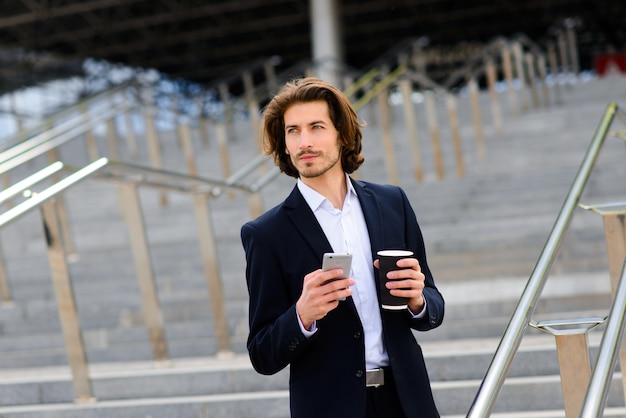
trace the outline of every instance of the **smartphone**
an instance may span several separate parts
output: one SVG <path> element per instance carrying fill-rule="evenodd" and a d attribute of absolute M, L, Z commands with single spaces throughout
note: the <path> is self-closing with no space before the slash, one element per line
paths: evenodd
<path fill-rule="evenodd" d="M 352 255 L 348 253 L 325 253 L 323 256 L 322 270 L 325 271 L 340 268 L 343 270 L 343 274 L 337 278 L 345 278 L 349 277 L 351 268 Z M 345 298 L 341 298 L 338 300 L 345 300 Z"/>

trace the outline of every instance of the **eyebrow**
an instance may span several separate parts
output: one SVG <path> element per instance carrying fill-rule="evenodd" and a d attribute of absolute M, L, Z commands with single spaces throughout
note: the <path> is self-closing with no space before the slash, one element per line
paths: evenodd
<path fill-rule="evenodd" d="M 327 125 L 328 124 L 326 121 L 322 120 L 315 120 L 304 124 L 307 126 L 311 126 L 321 124 Z M 285 129 L 296 127 L 297 127 L 301 126 L 297 124 L 292 124 L 290 125 L 285 125 Z"/>

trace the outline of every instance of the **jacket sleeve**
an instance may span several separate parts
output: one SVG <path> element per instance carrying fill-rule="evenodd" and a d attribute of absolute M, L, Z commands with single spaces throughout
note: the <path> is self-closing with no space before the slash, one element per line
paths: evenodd
<path fill-rule="evenodd" d="M 262 374 L 274 374 L 286 367 L 315 337 L 306 338 L 300 329 L 295 308 L 294 290 L 290 288 L 288 280 L 281 268 L 279 257 L 265 238 L 253 224 L 249 223 L 243 226 L 241 230 L 241 237 L 246 256 L 246 279 L 249 296 L 249 334 L 247 342 L 247 347 L 252 364 L 256 371 Z"/>
<path fill-rule="evenodd" d="M 427 311 L 425 316 L 421 318 L 416 318 L 411 320 L 411 327 L 417 330 L 424 331 L 438 327 L 443 322 L 445 303 L 443 297 L 435 285 L 434 279 L 427 262 L 424 239 L 415 214 L 404 191 L 400 189 L 404 206 L 405 224 L 405 241 L 415 254 L 420 264 L 422 272 L 425 276 L 425 286 L 423 293 L 427 306 Z"/>

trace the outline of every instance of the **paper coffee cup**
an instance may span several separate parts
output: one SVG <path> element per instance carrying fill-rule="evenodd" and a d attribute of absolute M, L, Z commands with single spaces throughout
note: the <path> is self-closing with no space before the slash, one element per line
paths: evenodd
<path fill-rule="evenodd" d="M 386 283 L 390 281 L 387 277 L 388 272 L 402 269 L 396 265 L 398 260 L 412 257 L 414 253 L 412 251 L 404 250 L 382 250 L 377 252 L 379 259 L 379 284 L 381 300 L 381 308 L 388 310 L 402 310 L 407 308 L 408 299 L 403 297 L 398 297 L 390 294 L 390 289 L 386 288 Z"/>

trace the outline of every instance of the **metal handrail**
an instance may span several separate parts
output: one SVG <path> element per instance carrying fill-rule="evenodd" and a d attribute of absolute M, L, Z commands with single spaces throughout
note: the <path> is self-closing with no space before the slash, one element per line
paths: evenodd
<path fill-rule="evenodd" d="M 70 187 L 83 180 L 104 167 L 109 161 L 105 158 L 101 158 L 88 165 L 56 183 L 43 191 L 34 195 L 29 199 L 10 209 L 0 215 L 0 228 L 1 228 L 21 217 L 32 210 L 40 206 L 47 201 L 63 192 Z"/>
<path fill-rule="evenodd" d="M 549 270 L 557 254 L 573 214 L 608 132 L 611 123 L 618 109 L 616 103 L 610 103 L 607 108 L 590 144 L 545 245 L 512 316 L 475 398 L 467 415 L 468 418 L 483 418 L 490 415 L 526 329 L 528 325 L 546 281 Z"/>
<path fill-rule="evenodd" d="M 89 121 L 94 124 L 111 118 L 124 111 L 129 109 L 131 106 L 127 104 L 119 104 L 100 113 L 92 118 L 87 120 L 60 133 L 53 131 L 53 134 L 44 133 L 13 147 L 19 150 L 14 152 L 12 148 L 0 154 L 0 174 L 5 173 L 53 149 L 57 148 L 61 145 L 78 137 L 91 129 L 91 124 L 85 121 Z"/>
<path fill-rule="evenodd" d="M 626 313 L 626 258 L 625 260 L 620 278 L 610 312 L 606 324 L 606 328 L 601 341 L 596 365 L 591 378 L 583 403 L 580 415 L 580 418 L 593 418 L 602 416 L 603 411 L 607 400 L 608 394 L 609 383 L 616 366 L 619 350 L 624 333 Z"/>
<path fill-rule="evenodd" d="M 2 139 L 2 150 L 8 149 L 34 136 L 46 131 L 50 131 L 49 120 L 60 120 L 78 111 L 80 112 L 82 107 L 101 101 L 103 98 L 111 96 L 136 84 L 135 81 L 129 81 L 97 93 L 90 96 L 73 105 L 64 108 L 52 114 L 46 115 L 44 121 L 30 128 L 21 131 L 15 134 Z"/>

